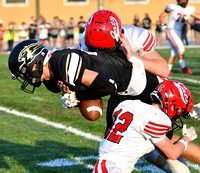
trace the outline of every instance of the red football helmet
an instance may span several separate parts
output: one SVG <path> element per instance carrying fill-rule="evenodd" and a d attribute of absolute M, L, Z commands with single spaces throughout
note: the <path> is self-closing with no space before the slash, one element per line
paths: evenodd
<path fill-rule="evenodd" d="M 85 42 L 87 46 L 91 47 L 100 48 L 109 49 L 113 47 L 119 43 L 119 37 L 121 34 L 121 23 L 119 18 L 114 12 L 107 10 L 100 10 L 93 14 L 89 19 L 86 25 L 85 38 Z"/>
<path fill-rule="evenodd" d="M 189 114 L 192 109 L 193 105 L 193 100 L 192 95 L 190 91 L 183 83 L 173 80 L 167 80 L 159 84 L 151 94 L 151 97 L 153 101 L 155 98 L 161 103 L 162 111 L 166 113 L 171 120 L 173 124 L 175 124 L 178 117 L 181 121 L 180 117 L 189 118 L 190 116 Z"/>

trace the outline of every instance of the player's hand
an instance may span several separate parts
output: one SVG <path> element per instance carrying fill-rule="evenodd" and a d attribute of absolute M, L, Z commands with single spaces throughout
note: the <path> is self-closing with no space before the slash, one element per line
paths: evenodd
<path fill-rule="evenodd" d="M 188 136 L 186 137 L 190 138 L 191 141 L 197 138 L 197 136 L 195 128 L 191 126 L 192 127 L 186 128 L 186 124 L 184 124 L 183 127 L 182 132 L 183 136 Z"/>
<path fill-rule="evenodd" d="M 63 92 L 61 95 L 62 105 L 63 107 L 69 109 L 67 108 L 72 108 L 78 105 L 79 101 L 77 100 L 75 96 L 75 92 L 69 91 L 71 92 L 65 93 Z"/>
<path fill-rule="evenodd" d="M 190 112 L 190 116 L 198 120 L 200 120 L 200 103 L 197 104 L 193 106 L 196 108 Z"/>
<path fill-rule="evenodd" d="M 61 81 L 57 81 L 57 84 L 61 91 L 68 93 L 69 88 Z"/>
<path fill-rule="evenodd" d="M 119 40 L 121 41 L 121 45 L 123 48 L 123 52 L 127 58 L 129 60 L 132 56 L 132 51 L 131 46 L 129 42 L 123 33 L 120 38 L 119 36 Z"/>

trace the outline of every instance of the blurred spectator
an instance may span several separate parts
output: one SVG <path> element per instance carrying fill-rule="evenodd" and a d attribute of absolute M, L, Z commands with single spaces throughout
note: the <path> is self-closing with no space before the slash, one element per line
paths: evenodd
<path fill-rule="evenodd" d="M 44 19 L 45 18 L 41 15 L 40 15 L 37 21 L 37 25 L 43 24 L 42 23 L 42 22 Z"/>
<path fill-rule="evenodd" d="M 13 48 L 13 46 L 15 38 L 15 23 L 11 21 L 10 21 L 8 25 L 6 35 L 8 43 L 8 51 L 11 51 Z"/>
<path fill-rule="evenodd" d="M 26 40 L 28 36 L 28 27 L 27 27 L 25 22 L 22 22 L 21 25 L 18 26 L 19 36 L 19 40 L 20 42 Z"/>
<path fill-rule="evenodd" d="M 79 45 L 81 41 L 84 37 L 83 33 L 84 33 L 86 22 L 86 20 L 85 22 L 83 16 L 80 16 L 80 19 L 78 23 L 79 31 Z"/>
<path fill-rule="evenodd" d="M 3 53 L 4 45 L 4 38 L 3 40 L 4 36 L 4 31 L 3 22 L 1 18 L 0 20 L 0 54 Z"/>
<path fill-rule="evenodd" d="M 200 45 L 200 19 L 194 19 L 194 33 L 195 41 L 196 45 Z"/>
<path fill-rule="evenodd" d="M 36 19 L 32 16 L 30 21 L 29 24 L 29 29 L 28 27 L 29 31 L 29 39 L 36 39 L 37 29 L 37 23 Z"/>
<path fill-rule="evenodd" d="M 142 26 L 141 25 L 138 14 L 135 14 L 133 21 L 133 25 L 138 27 Z"/>
<path fill-rule="evenodd" d="M 73 47 L 74 49 L 74 27 L 76 27 L 76 22 L 75 22 L 73 17 L 71 17 L 69 21 L 68 21 L 66 26 L 67 28 L 67 39 L 68 47 Z"/>
<path fill-rule="evenodd" d="M 65 21 L 64 20 L 60 20 L 60 30 L 59 34 L 60 38 L 61 48 L 64 49 L 66 48 L 66 43 L 65 45 L 67 34 L 65 23 Z"/>
<path fill-rule="evenodd" d="M 157 46 L 162 46 L 163 42 L 163 33 L 161 27 L 161 21 L 159 20 L 157 21 L 156 22 L 156 31 L 155 29 L 156 33 L 156 38 Z"/>
<path fill-rule="evenodd" d="M 40 42 L 45 46 L 49 45 L 48 44 L 48 34 L 50 27 L 49 23 L 48 25 L 45 18 L 43 16 L 41 24 L 38 25 L 38 37 Z"/>
<path fill-rule="evenodd" d="M 187 34 L 188 32 L 188 28 L 187 23 L 185 23 L 182 28 L 181 38 L 183 42 L 185 45 L 189 45 Z"/>
<path fill-rule="evenodd" d="M 143 28 L 149 30 L 151 33 L 151 20 L 148 13 L 145 13 L 142 23 Z"/>
<path fill-rule="evenodd" d="M 59 34 L 59 30 L 60 24 L 59 17 L 58 16 L 54 16 L 53 20 L 51 24 L 51 30 L 50 31 L 53 42 L 53 51 L 55 51 L 56 50 L 57 40 Z"/>

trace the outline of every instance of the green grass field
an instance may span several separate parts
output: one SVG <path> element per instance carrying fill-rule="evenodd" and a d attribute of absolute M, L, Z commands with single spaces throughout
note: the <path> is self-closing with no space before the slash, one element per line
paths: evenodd
<path fill-rule="evenodd" d="M 90 122 L 83 117 L 79 111 L 79 108 L 69 109 L 64 109 L 61 104 L 60 94 L 54 94 L 49 92 L 43 85 L 36 90 L 34 94 L 28 94 L 19 90 L 20 85 L 18 81 L 12 81 L 10 73 L 7 65 L 8 59 L 8 55 L 0 55 L 0 140 L 0 173 L 24 173 L 33 172 L 42 173 L 71 172 L 75 173 L 80 172 L 82 173 L 91 172 L 95 164 L 98 153 L 98 147 L 105 130 L 106 123 L 105 119 L 106 115 L 106 110 L 108 97 L 103 97 L 104 105 L 103 115 L 96 122 Z M 200 102 L 200 49 L 186 49 L 186 65 L 193 71 L 194 75 L 188 75 L 181 73 L 177 59 L 174 65 L 173 70 L 174 74 L 170 76 L 170 79 L 178 80 L 186 84 L 192 92 L 194 101 L 195 104 Z M 162 172 L 142 159 L 137 164 L 138 172 Z M 199 121 L 192 119 L 190 119 L 187 124 L 195 127 L 199 136 L 200 136 Z M 200 167 L 188 162 L 192 172 L 200 172 Z M 169 49 L 157 50 L 163 57 L 167 58 L 169 54 Z M 200 140 L 198 137 L 194 142 L 200 145 Z M 178 135 L 182 135 L 179 131 Z"/>

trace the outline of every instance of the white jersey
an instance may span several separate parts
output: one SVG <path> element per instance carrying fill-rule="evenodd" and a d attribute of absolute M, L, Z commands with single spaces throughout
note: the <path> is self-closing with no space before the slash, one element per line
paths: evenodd
<path fill-rule="evenodd" d="M 125 36 L 128 40 L 131 46 L 133 54 L 138 54 L 136 55 L 142 56 L 146 53 L 153 51 L 156 44 L 155 40 L 154 40 L 153 36 L 149 31 L 142 28 L 131 25 L 127 25 L 122 27 L 124 31 Z M 134 95 L 132 96 L 138 95 L 142 93 L 146 86 L 146 74 L 143 63 L 142 61 L 136 58 L 133 59 L 135 59 L 133 63 L 132 61 L 133 67 L 132 76 L 128 87 L 127 87 L 126 91 L 122 92 L 118 92 L 119 95 Z M 85 43 L 85 41 L 83 38 L 78 49 L 80 49 L 84 51 L 89 51 L 89 49 Z M 119 48 L 122 49 L 122 48 L 123 47 Z"/>
<path fill-rule="evenodd" d="M 180 30 L 181 31 L 183 26 L 185 22 L 186 21 L 188 20 L 190 15 L 194 13 L 195 13 L 195 7 L 193 6 L 186 6 L 186 8 L 184 8 L 177 4 L 173 3 L 169 3 L 166 8 L 165 10 L 166 12 L 170 12 L 169 17 L 168 15 L 167 28 L 168 29 Z"/>
<path fill-rule="evenodd" d="M 126 26 L 122 26 L 124 33 L 130 44 L 132 49 L 133 54 L 138 54 L 136 55 L 142 56 L 146 53 L 153 51 L 156 45 L 156 43 L 152 34 L 148 30 L 138 27 L 131 25 L 124 25 Z M 88 51 L 88 48 L 86 44 L 84 39 L 83 38 L 78 48 L 84 51 Z"/>
<path fill-rule="evenodd" d="M 114 123 L 109 130 L 102 141 L 99 148 L 99 160 L 96 165 L 94 172 L 102 172 L 102 169 L 106 169 L 110 172 L 113 172 L 113 170 L 120 170 L 127 173 L 131 172 L 134 168 L 134 166 L 139 158 L 145 154 L 150 152 L 155 148 L 154 144 L 164 139 L 166 134 L 171 128 L 171 121 L 168 116 L 159 109 L 155 107 L 142 102 L 139 100 L 127 100 L 120 103 L 116 108 L 113 114 Z M 101 163 L 102 161 L 106 162 L 103 168 Z"/>
<path fill-rule="evenodd" d="M 126 25 L 122 27 L 124 31 L 125 36 L 128 40 L 131 46 L 133 54 L 138 54 L 136 55 L 142 56 L 146 53 L 153 51 L 156 45 L 156 43 L 152 34 L 148 30 L 138 27 L 131 25 Z"/>

